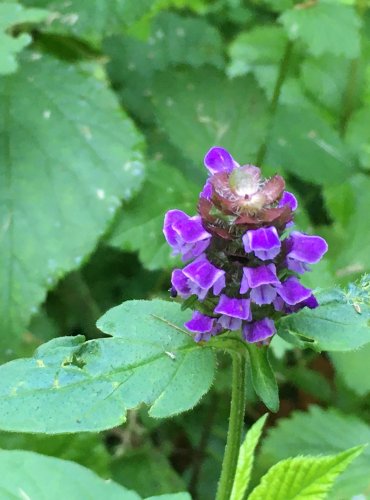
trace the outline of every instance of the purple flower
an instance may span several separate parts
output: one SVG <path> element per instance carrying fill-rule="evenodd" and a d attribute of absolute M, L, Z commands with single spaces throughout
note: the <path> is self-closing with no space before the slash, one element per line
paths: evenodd
<path fill-rule="evenodd" d="M 291 276 L 286 281 L 282 282 L 280 286 L 276 287 L 277 294 L 283 299 L 283 301 L 290 306 L 295 305 L 307 299 L 312 296 L 312 291 L 304 286 L 299 282 L 298 278 Z"/>
<path fill-rule="evenodd" d="M 219 269 L 210 263 L 206 257 L 203 255 L 194 261 L 181 270 L 179 269 L 174 270 L 172 274 L 172 284 L 178 294 L 184 298 L 188 297 L 191 295 L 196 294 L 200 300 L 204 300 L 204 299 L 211 288 L 213 288 L 214 295 L 218 295 L 225 286 L 225 271 Z"/>
<path fill-rule="evenodd" d="M 245 251 L 249 253 L 253 251 L 256 256 L 257 257 L 262 260 L 270 260 L 277 256 L 280 251 L 281 244 L 277 230 L 273 225 L 269 227 L 264 227 L 254 230 L 249 230 L 243 235 L 242 239 Z"/>
<path fill-rule="evenodd" d="M 230 153 L 225 149 L 221 147 L 213 147 L 206 154 L 204 159 L 204 163 L 207 169 L 213 174 L 221 172 L 225 172 L 230 173 L 234 168 L 239 167 L 239 164 L 235 161 Z"/>
<path fill-rule="evenodd" d="M 185 327 L 192 332 L 196 333 L 193 339 L 197 342 L 202 341 L 208 341 L 212 335 L 216 335 L 219 330 L 215 325 L 215 318 L 208 316 L 203 314 L 198 311 L 193 311 L 192 319 L 184 324 Z"/>
<path fill-rule="evenodd" d="M 200 197 L 206 199 L 206 200 L 210 200 L 212 195 L 212 185 L 209 180 L 207 180 L 200 194 Z"/>
<path fill-rule="evenodd" d="M 284 192 L 278 206 L 281 207 L 283 207 L 285 205 L 289 205 L 292 211 L 294 211 L 297 209 L 298 205 L 298 203 L 296 197 L 291 193 L 287 191 L 284 191 Z"/>
<path fill-rule="evenodd" d="M 253 302 L 259 305 L 267 304 L 271 304 L 276 297 L 277 293 L 275 287 L 272 285 L 280 285 L 280 282 L 276 274 L 276 267 L 273 263 L 268 265 L 260 266 L 255 268 L 243 267 L 243 275 L 241 283 L 240 292 L 242 294 L 246 293 L 251 288 L 250 297 Z"/>
<path fill-rule="evenodd" d="M 179 253 L 183 255 L 183 260 L 187 260 L 198 256 L 203 253 L 205 249 L 209 246 L 211 236 L 204 228 L 200 216 L 191 217 L 180 210 L 171 210 L 166 213 L 165 217 L 163 230 L 166 240 L 173 249 L 175 254 Z"/>
<path fill-rule="evenodd" d="M 286 264 L 289 269 L 301 274 L 310 269 L 309 264 L 313 264 L 318 262 L 326 252 L 328 250 L 328 246 L 325 240 L 318 236 L 307 235 L 300 232 L 296 231 L 291 233 L 290 237 L 285 241 L 288 249 Z"/>
<path fill-rule="evenodd" d="M 270 337 L 276 333 L 276 329 L 273 320 L 268 318 L 264 318 L 264 319 L 250 323 L 243 323 L 242 333 L 245 340 L 250 343 L 259 342 L 264 340 Z"/>
<path fill-rule="evenodd" d="M 250 304 L 250 299 L 245 299 L 231 298 L 223 294 L 220 297 L 219 302 L 214 311 L 216 313 L 221 314 L 221 316 L 217 322 L 225 329 L 230 330 L 238 330 L 241 326 L 242 320 L 246 320 L 251 319 Z"/>

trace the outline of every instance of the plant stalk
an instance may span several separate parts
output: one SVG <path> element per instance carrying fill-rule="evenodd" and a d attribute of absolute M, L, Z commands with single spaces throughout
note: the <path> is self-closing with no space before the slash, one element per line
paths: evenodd
<path fill-rule="evenodd" d="M 241 442 L 244 423 L 244 419 L 246 398 L 245 365 L 245 359 L 243 355 L 239 353 L 232 353 L 232 388 L 231 405 L 226 447 L 223 460 L 222 469 L 216 496 L 216 500 L 229 500 L 231 495 L 235 476 Z"/>

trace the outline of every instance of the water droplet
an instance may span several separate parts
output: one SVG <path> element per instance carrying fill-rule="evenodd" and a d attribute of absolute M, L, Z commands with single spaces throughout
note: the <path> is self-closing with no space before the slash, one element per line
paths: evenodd
<path fill-rule="evenodd" d="M 283 147 L 287 145 L 287 142 L 285 138 L 280 137 L 278 140 L 278 144 Z"/>
<path fill-rule="evenodd" d="M 80 264 L 82 260 L 82 256 L 76 256 L 74 259 L 74 260 L 76 264 Z"/>
<path fill-rule="evenodd" d="M 78 127 L 82 134 L 85 138 L 85 139 L 89 141 L 92 139 L 92 135 L 91 130 L 88 125 L 79 125 L 79 127 Z"/>
<path fill-rule="evenodd" d="M 104 200 L 105 198 L 105 191 L 102 189 L 97 189 L 96 192 L 97 196 L 100 200 Z"/>
<path fill-rule="evenodd" d="M 43 114 L 44 119 L 49 119 L 51 115 L 51 111 L 49 110 L 45 110 L 44 109 Z"/>

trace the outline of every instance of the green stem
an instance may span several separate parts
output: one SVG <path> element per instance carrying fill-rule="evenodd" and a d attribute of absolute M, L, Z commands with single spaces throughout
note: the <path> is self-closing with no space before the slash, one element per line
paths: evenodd
<path fill-rule="evenodd" d="M 267 144 L 270 133 L 272 126 L 274 116 L 276 111 L 280 96 L 282 86 L 286 77 L 290 61 L 293 45 L 293 41 L 288 41 L 285 50 L 283 57 L 281 61 L 278 75 L 275 84 L 272 98 L 269 109 L 269 122 L 268 129 L 266 134 L 265 141 L 261 145 L 258 152 L 257 156 L 256 165 L 261 166 L 264 160 L 267 150 Z"/>
<path fill-rule="evenodd" d="M 222 469 L 217 491 L 216 500 L 229 500 L 230 498 L 234 481 L 242 435 L 244 421 L 246 393 L 245 380 L 245 360 L 244 356 L 238 353 L 232 353 L 232 360 L 233 369 L 232 382 L 232 392 L 230 413 L 226 447 L 222 465 Z"/>

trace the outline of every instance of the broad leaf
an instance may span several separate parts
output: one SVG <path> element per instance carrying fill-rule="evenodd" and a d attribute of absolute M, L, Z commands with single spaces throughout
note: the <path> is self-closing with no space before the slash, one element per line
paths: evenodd
<path fill-rule="evenodd" d="M 361 23 L 359 18 L 353 6 L 345 5 L 340 2 L 329 0 L 320 0 L 320 2 L 306 2 L 287 11 L 281 15 L 280 20 L 287 32 L 290 39 L 295 40 L 301 40 L 307 47 L 309 52 L 316 56 L 326 53 L 337 55 L 342 55 L 348 58 L 355 58 L 360 53 L 360 37 L 359 30 Z"/>
<path fill-rule="evenodd" d="M 236 473 L 234 483 L 230 500 L 243 500 L 246 492 L 248 488 L 252 472 L 254 461 L 254 453 L 262 433 L 263 427 L 267 418 L 267 414 L 265 414 L 249 429 L 244 441 L 240 448 Z"/>
<path fill-rule="evenodd" d="M 358 350 L 350 352 L 339 352 L 331 353 L 330 356 L 338 375 L 342 378 L 346 385 L 358 395 L 363 397 L 370 393 L 370 381 L 368 363 L 370 356 L 370 342 Z"/>
<path fill-rule="evenodd" d="M 261 91 L 259 91 L 253 78 L 238 78 L 230 81 L 222 73 L 210 68 L 203 68 L 196 71 L 181 71 L 161 74 L 156 80 L 153 99 L 156 106 L 157 114 L 160 124 L 174 145 L 178 147 L 185 155 L 199 166 L 199 171 L 203 170 L 202 159 L 209 148 L 213 145 L 221 145 L 229 150 L 238 161 L 246 163 L 255 161 L 257 150 L 265 135 L 267 120 L 267 102 Z"/>
<path fill-rule="evenodd" d="M 278 425 L 270 429 L 262 444 L 261 454 L 258 460 L 259 466 L 266 470 L 278 461 L 289 457 L 301 455 L 323 455 L 339 453 L 349 448 L 370 443 L 370 426 L 356 417 L 339 413 L 335 409 L 325 410 L 318 407 L 311 407 L 308 413 L 298 412 L 293 413 L 292 417 L 279 420 Z M 370 447 L 366 446 L 362 453 L 337 480 L 333 490 L 332 499 L 345 498 L 350 498 L 354 495 L 367 492 L 370 486 L 369 470 L 370 454 Z"/>
<path fill-rule="evenodd" d="M 258 396 L 271 411 L 277 412 L 279 408 L 279 399 L 278 388 L 274 374 L 268 358 L 268 347 L 262 346 L 258 346 L 255 344 L 246 344 L 249 354 L 249 362 L 251 371 L 253 387 Z"/>
<path fill-rule="evenodd" d="M 313 107 L 302 107 L 290 105 L 284 105 L 279 107 L 274 119 L 272 132 L 268 144 L 268 151 L 266 162 L 276 168 L 283 168 L 309 182 L 326 185 L 339 184 L 351 174 L 353 165 L 347 151 L 338 134 L 320 115 Z"/>
<path fill-rule="evenodd" d="M 32 39 L 30 35 L 26 33 L 22 33 L 15 37 L 10 34 L 12 28 L 23 23 L 38 23 L 46 19 L 49 14 L 48 11 L 40 9 L 26 9 L 21 5 L 17 3 L 4 2 L 0 4 L 0 75 L 13 73 L 17 69 L 18 65 L 16 60 L 16 56 L 23 48 L 31 43 Z"/>
<path fill-rule="evenodd" d="M 140 500 L 140 496 L 134 492 L 126 489 L 114 482 L 104 480 L 96 475 L 92 471 L 73 462 L 45 456 L 26 451 L 10 451 L 0 450 L 0 469 L 2 473 L 0 480 L 0 490 L 3 498 L 38 499 L 44 498 L 55 499 L 81 500 L 82 498 L 96 500 L 103 498 L 107 500 Z"/>
<path fill-rule="evenodd" d="M 190 182 L 176 169 L 161 163 L 152 162 L 148 167 L 147 178 L 142 190 L 132 201 L 122 208 L 122 212 L 116 220 L 109 238 L 109 244 L 123 250 L 138 251 L 140 260 L 146 268 L 152 270 L 173 267 L 177 260 L 171 256 L 172 251 L 166 242 L 162 232 L 164 216 L 167 211 L 174 208 L 182 210 L 193 216 L 196 212 L 197 201 L 199 194 L 199 188 Z"/>
<path fill-rule="evenodd" d="M 147 13 L 155 0 L 137 0 L 133 1 L 121 0 L 111 0 L 109 3 L 101 0 L 73 0 L 69 1 L 59 0 L 22 0 L 25 5 L 49 8 L 53 13 L 46 28 L 50 32 L 54 32 L 60 34 L 67 34 L 83 38 L 94 44 L 99 44 L 103 37 L 113 33 L 120 33 Z"/>
<path fill-rule="evenodd" d="M 351 285 L 346 292 L 336 287 L 330 290 L 318 292 L 316 296 L 320 306 L 314 309 L 305 308 L 296 313 L 281 318 L 278 325 L 278 333 L 288 341 L 292 335 L 306 343 L 310 347 L 316 350 L 339 351 L 350 351 L 358 348 L 370 341 L 370 310 L 369 279 L 365 277 L 358 285 Z"/>
<path fill-rule="evenodd" d="M 0 345 L 11 349 L 44 298 L 47 290 L 66 272 L 78 266 L 93 249 L 98 239 L 106 229 L 120 203 L 120 198 L 129 199 L 141 185 L 143 167 L 140 154 L 141 138 L 129 119 L 122 113 L 113 95 L 103 84 L 77 71 L 74 67 L 44 56 L 35 60 L 32 54 L 24 61 L 18 73 L 0 78 L 0 262 Z"/>
<path fill-rule="evenodd" d="M 321 500 L 325 499 L 337 476 L 360 454 L 363 449 L 362 447 L 356 447 L 337 455 L 322 457 L 300 457 L 284 460 L 272 467 L 266 475 L 262 478 L 261 482 L 252 492 L 247 499 L 251 500 L 295 500 L 301 498 L 307 500 Z"/>
<path fill-rule="evenodd" d="M 209 389 L 214 375 L 214 357 L 209 347 L 197 345 L 182 327 L 184 321 L 189 318 L 189 312 L 182 312 L 179 304 L 156 300 L 152 301 L 129 301 L 108 311 L 98 322 L 99 329 L 114 337 L 83 342 L 83 337 L 64 337 L 52 340 L 39 348 L 33 358 L 16 360 L 0 366 L 0 395 L 2 402 L 0 413 L 0 428 L 4 430 L 51 433 L 87 431 L 97 431 L 110 428 L 124 422 L 126 410 L 144 403 L 151 406 L 149 414 L 153 417 L 163 418 L 191 409 Z"/>

